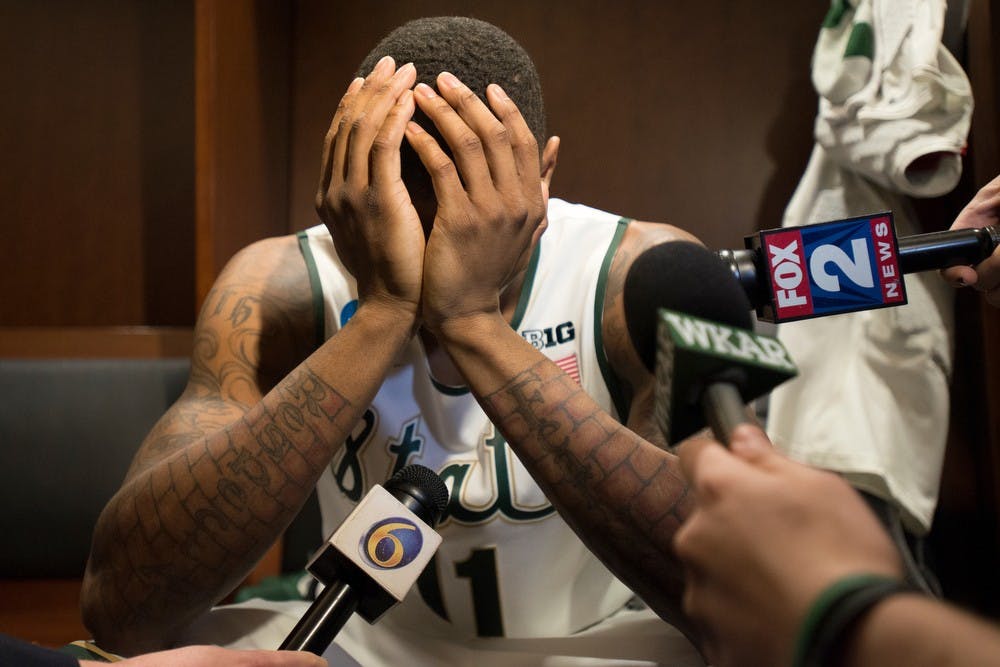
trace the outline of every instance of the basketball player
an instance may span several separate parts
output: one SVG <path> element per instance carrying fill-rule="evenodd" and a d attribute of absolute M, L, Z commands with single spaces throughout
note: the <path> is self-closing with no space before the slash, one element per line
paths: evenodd
<path fill-rule="evenodd" d="M 647 573 L 634 592 L 678 626 L 682 572 L 669 554 L 670 538 L 691 506 L 682 477 L 651 419 L 652 381 L 629 342 L 620 294 L 632 258 L 652 244 L 693 237 L 668 225 L 643 223 L 548 196 L 560 141 L 546 136 L 541 90 L 534 65 L 521 47 L 497 27 L 467 18 L 414 20 L 393 32 L 368 56 L 337 109 L 325 142 L 316 206 L 323 223 L 298 235 L 260 241 L 235 255 L 220 275 L 198 318 L 189 386 L 140 446 L 123 486 L 103 512 L 96 529 L 84 590 L 84 617 L 100 646 L 129 654 L 176 643 L 186 627 L 239 584 L 316 487 L 326 532 L 332 531 L 370 487 L 410 462 L 436 469 L 451 489 L 450 503 L 440 528 L 444 542 L 417 589 L 374 627 L 353 618 L 337 638 L 341 650 L 363 665 L 438 665 L 703 664 L 682 633 L 636 605 L 633 594 L 601 564 L 646 562 Z M 276 646 L 306 606 L 279 609 L 266 624 L 256 615 L 232 646 Z M 606 510 L 641 492 L 644 500 L 623 513 Z"/>

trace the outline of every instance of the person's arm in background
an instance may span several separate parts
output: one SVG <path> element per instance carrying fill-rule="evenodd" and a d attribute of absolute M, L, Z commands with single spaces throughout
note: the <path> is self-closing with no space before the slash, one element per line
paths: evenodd
<path fill-rule="evenodd" d="M 192 646 L 142 655 L 114 663 L 126 667 L 326 667 L 329 663 L 324 659 L 309 652 L 291 651 L 241 650 L 233 650 L 212 646 Z M 96 667 L 107 663 L 94 661 L 80 660 L 80 667 Z"/>
<path fill-rule="evenodd" d="M 744 424 L 736 429 L 730 451 L 710 440 L 692 440 L 682 446 L 681 461 L 697 496 L 697 508 L 675 537 L 676 551 L 689 571 L 684 607 L 702 630 L 707 655 L 716 666 L 790 665 L 804 620 L 823 590 L 847 576 L 866 574 L 902 579 L 900 558 L 879 522 L 857 493 L 839 476 L 793 462 L 775 451 L 761 430 Z M 900 593 L 881 600 L 860 617 L 845 635 L 837 661 L 828 663 L 844 667 L 891 664 L 918 667 L 1000 664 L 1000 631 L 945 604 L 914 593 Z"/>
<path fill-rule="evenodd" d="M 326 142 L 317 208 L 335 238 L 341 258 L 357 279 L 360 305 L 352 320 L 316 350 L 310 290 L 305 264 L 293 236 L 259 242 L 240 252 L 225 268 L 207 298 L 196 325 L 191 375 L 186 390 L 143 442 L 121 487 L 102 513 L 96 527 L 82 595 L 83 619 L 101 648 L 126 655 L 167 648 L 185 626 L 236 587 L 294 517 L 313 489 L 317 480 L 372 399 L 398 355 L 417 327 L 424 235 L 399 174 L 399 150 L 405 126 L 413 111 L 411 87 L 416 76 L 412 65 L 399 68 L 389 59 L 382 61 L 367 79 L 352 82 L 334 118 Z"/>
<path fill-rule="evenodd" d="M 228 667 L 324 667 L 328 664 L 325 659 L 307 652 L 248 650 L 228 650 L 213 646 L 192 646 L 179 649 L 148 654 L 134 658 L 122 660 L 115 663 L 127 667 L 219 667 L 224 665 Z M 89 667 L 108 664 L 107 662 L 78 659 L 70 655 L 51 649 L 40 647 L 0 633 L 0 664 L 15 667 Z"/>
<path fill-rule="evenodd" d="M 988 303 L 1000 309 L 1000 247 L 989 257 L 975 267 L 961 266 L 952 267 L 942 271 L 943 277 L 957 287 L 970 286 L 983 293 Z M 954 230 L 970 228 L 979 228 L 1000 223 L 1000 176 L 997 176 L 977 192 L 973 199 L 966 205 L 956 218 L 950 229 Z"/>
<path fill-rule="evenodd" d="M 682 570 L 670 558 L 671 536 L 691 506 L 676 458 L 611 417 L 573 380 L 510 327 L 499 309 L 500 293 L 523 267 L 544 226 L 547 183 L 556 158 L 552 140 L 547 144 L 540 165 L 537 144 L 514 105 L 498 87 L 490 85 L 486 94 L 496 117 L 463 84 L 439 78 L 440 96 L 428 94 L 428 88 L 419 85 L 415 92 L 420 107 L 437 126 L 455 155 L 454 164 L 428 134 L 412 124 L 407 137 L 431 174 L 439 207 L 425 254 L 423 320 L 447 352 L 482 406 L 558 511 L 584 542 L 656 611 L 686 632 L 692 630 L 678 612 Z M 629 425 L 648 418 L 649 395 L 635 401 Z M 617 269 L 619 283 L 608 291 L 620 293 L 626 265 Z M 638 389 L 651 395 L 651 375 L 644 371 L 647 384 Z M 646 421 L 644 435 L 654 431 Z M 615 323 L 621 333 L 625 321 Z"/>

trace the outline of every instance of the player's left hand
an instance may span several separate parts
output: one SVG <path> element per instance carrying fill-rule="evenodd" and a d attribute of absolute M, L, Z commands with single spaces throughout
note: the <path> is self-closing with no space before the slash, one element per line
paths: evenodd
<path fill-rule="evenodd" d="M 541 177 L 537 142 L 516 106 L 499 86 L 491 83 L 486 92 L 492 111 L 473 92 L 450 73 L 441 73 L 437 79 L 439 94 L 426 84 L 417 85 L 414 96 L 419 107 L 437 127 L 455 158 L 449 158 L 432 136 L 411 121 L 405 135 L 430 174 L 437 201 L 437 211 L 425 250 L 422 307 L 424 322 L 433 332 L 445 322 L 479 314 L 499 312 L 499 293 L 527 266 L 532 248 L 544 230 L 548 194 Z"/>

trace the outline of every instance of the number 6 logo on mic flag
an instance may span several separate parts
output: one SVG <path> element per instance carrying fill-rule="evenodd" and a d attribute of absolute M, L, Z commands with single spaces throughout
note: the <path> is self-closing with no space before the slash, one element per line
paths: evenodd
<path fill-rule="evenodd" d="M 419 554 L 423 545 L 422 533 L 412 521 L 398 517 L 391 517 L 378 522 L 367 531 L 361 545 L 362 555 L 372 566 L 383 569 L 393 569 L 406 566 Z"/>

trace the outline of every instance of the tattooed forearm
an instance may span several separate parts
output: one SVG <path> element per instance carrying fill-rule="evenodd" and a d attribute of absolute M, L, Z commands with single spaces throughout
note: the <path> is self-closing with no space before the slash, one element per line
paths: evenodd
<path fill-rule="evenodd" d="M 303 364 L 264 400 L 231 425 L 176 452 L 165 461 L 130 480 L 104 511 L 115 518 L 101 523 L 114 537 L 98 535 L 94 543 L 125 548 L 94 555 L 109 561 L 116 576 L 106 578 L 101 598 L 115 601 L 104 611 L 121 627 L 139 627 L 149 622 L 150 615 L 169 618 L 174 613 L 181 622 L 186 611 L 204 609 L 237 584 L 298 511 L 330 458 L 334 446 L 345 438 L 353 426 L 351 403 Z"/>
<path fill-rule="evenodd" d="M 484 399 L 490 417 L 502 428 L 509 441 L 520 443 L 519 453 L 523 462 L 542 471 L 542 477 L 564 492 L 570 492 L 582 504 L 589 508 L 604 508 L 618 506 L 649 536 L 665 519 L 679 522 L 687 508 L 686 486 L 672 458 L 643 443 L 642 439 L 616 422 L 596 405 L 577 383 L 549 363 L 543 361 L 520 374 L 507 385 Z"/>
<path fill-rule="evenodd" d="M 675 459 L 614 421 L 576 383 L 548 361 L 540 361 L 482 400 L 486 411 L 516 449 L 519 456 L 565 518 L 590 547 L 618 573 L 637 572 L 635 580 L 623 577 L 642 595 L 644 582 L 671 596 L 679 592 L 681 571 L 672 555 L 671 539 L 693 504 Z"/>
<path fill-rule="evenodd" d="M 184 392 L 143 442 L 123 485 L 98 519 L 82 599 L 85 622 L 102 644 L 128 653 L 161 648 L 196 616 L 235 587 L 282 532 L 308 497 L 318 478 L 357 423 L 412 331 L 412 324 L 385 317 L 381 311 L 361 308 L 349 324 L 324 343 L 318 342 L 307 271 L 294 236 L 261 241 L 240 252 L 223 271 L 197 319 L 189 382 Z M 352 362 L 363 352 L 367 357 L 362 369 Z"/>

